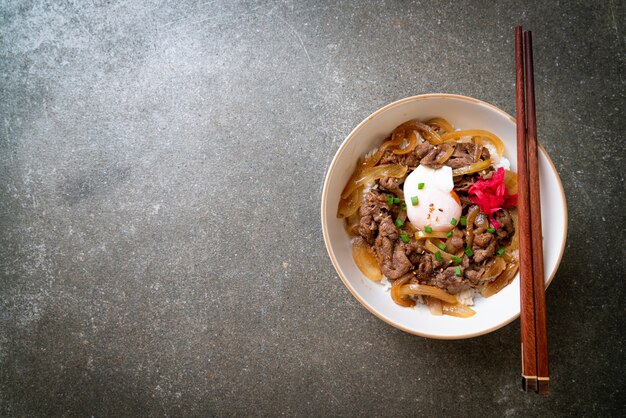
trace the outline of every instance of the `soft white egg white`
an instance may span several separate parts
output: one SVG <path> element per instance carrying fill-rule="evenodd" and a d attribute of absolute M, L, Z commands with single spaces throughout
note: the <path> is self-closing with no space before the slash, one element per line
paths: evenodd
<path fill-rule="evenodd" d="M 452 220 L 460 220 L 462 209 L 458 197 L 453 191 L 454 185 L 451 167 L 445 166 L 438 169 L 433 169 L 420 164 L 405 180 L 403 188 L 407 207 L 407 217 L 414 226 L 421 230 L 428 226 L 434 231 L 448 231 L 454 228 Z M 411 198 L 416 196 L 419 202 L 414 206 Z M 424 184 L 422 190 L 418 187 L 420 183 Z"/>

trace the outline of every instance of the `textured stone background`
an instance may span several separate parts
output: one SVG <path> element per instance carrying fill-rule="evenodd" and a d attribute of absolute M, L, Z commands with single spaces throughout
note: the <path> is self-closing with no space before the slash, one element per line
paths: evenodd
<path fill-rule="evenodd" d="M 0 410 L 2 416 L 414 415 L 507 416 L 568 415 L 607 416 L 625 413 L 624 300 L 624 218 L 625 4 L 621 2 L 393 2 L 272 2 L 64 0 L 46 2 L 2 0 L 0 8 Z M 342 140 L 359 121 L 384 104 L 416 93 L 449 92 L 477 97 L 514 113 L 513 25 L 520 23 L 534 32 L 540 137 L 560 172 L 568 198 L 570 218 L 568 244 L 560 270 L 547 294 L 553 393 L 545 399 L 519 391 L 519 323 L 485 336 L 457 342 L 434 341 L 402 333 L 372 316 L 346 291 L 328 259 L 321 233 L 319 203 L 325 170 Z"/>

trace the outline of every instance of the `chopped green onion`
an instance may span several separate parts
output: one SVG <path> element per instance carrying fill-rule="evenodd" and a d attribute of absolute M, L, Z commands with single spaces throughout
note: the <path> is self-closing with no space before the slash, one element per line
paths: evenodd
<path fill-rule="evenodd" d="M 456 266 L 455 269 L 455 274 L 457 277 L 461 277 L 462 273 L 461 272 L 461 268 L 458 266 Z"/>
<path fill-rule="evenodd" d="M 450 222 L 451 225 L 456 226 L 457 224 L 457 219 L 453 218 L 452 218 Z"/>
<path fill-rule="evenodd" d="M 418 196 L 413 196 L 412 195 L 411 200 L 413 206 L 417 206 L 419 204 L 419 200 Z"/>
<path fill-rule="evenodd" d="M 400 233 L 400 237 L 404 243 L 408 243 L 410 241 L 408 235 L 406 233 L 402 233 L 401 235 Z"/>
<path fill-rule="evenodd" d="M 430 233 L 432 232 L 432 228 L 428 226 L 426 226 L 425 228 L 424 226 L 424 230 L 426 233 Z"/>
<path fill-rule="evenodd" d="M 465 253 L 468 257 L 472 257 L 474 253 L 472 249 L 473 248 L 467 247 L 466 247 L 464 251 Z"/>
<path fill-rule="evenodd" d="M 442 251 L 446 251 L 446 245 L 444 244 L 439 244 L 437 245 Z"/>
<path fill-rule="evenodd" d="M 403 201 L 401 203 L 401 210 L 406 211 L 407 207 L 406 203 L 407 202 Z"/>
<path fill-rule="evenodd" d="M 461 216 L 460 221 L 460 222 L 462 226 L 466 226 L 466 218 L 465 216 Z"/>
<path fill-rule="evenodd" d="M 418 183 L 418 189 L 421 189 L 419 190 L 423 189 L 425 184 L 423 183 Z"/>
<path fill-rule="evenodd" d="M 394 197 L 393 199 L 393 203 L 396 204 L 400 203 L 400 201 L 401 199 L 397 197 Z"/>
<path fill-rule="evenodd" d="M 500 248 L 496 253 L 497 256 L 500 256 L 504 254 L 505 253 L 505 249 L 504 248 Z"/>
<path fill-rule="evenodd" d="M 487 229 L 488 232 L 493 234 L 494 233 L 496 232 L 496 229 L 492 227 L 491 227 Z"/>
<path fill-rule="evenodd" d="M 453 234 L 452 231 L 449 231 L 446 236 L 449 238 L 452 237 Z"/>
<path fill-rule="evenodd" d="M 455 256 L 451 257 L 452 261 L 456 263 L 460 263 L 462 262 L 462 258 L 460 257 L 453 257 Z"/>
<path fill-rule="evenodd" d="M 393 197 L 391 194 L 389 197 L 388 195 L 388 199 L 387 201 L 389 205 L 392 205 L 393 203 Z"/>
<path fill-rule="evenodd" d="M 395 222 L 395 225 L 399 228 L 401 228 L 403 225 L 403 221 L 399 218 L 397 218 Z"/>
<path fill-rule="evenodd" d="M 442 258 L 440 251 L 438 251 L 435 253 L 435 257 L 437 261 L 440 261 Z"/>

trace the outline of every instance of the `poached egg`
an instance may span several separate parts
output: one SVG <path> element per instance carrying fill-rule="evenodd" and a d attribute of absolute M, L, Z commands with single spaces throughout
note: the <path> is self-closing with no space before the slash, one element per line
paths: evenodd
<path fill-rule="evenodd" d="M 430 168 L 420 164 L 405 180 L 403 188 L 407 210 L 407 217 L 415 227 L 423 231 L 426 227 L 430 227 L 434 231 L 450 231 L 455 227 L 451 222 L 457 223 L 460 219 L 462 208 L 457 194 L 453 191 L 454 185 L 451 167 L 446 166 L 436 169 Z"/>

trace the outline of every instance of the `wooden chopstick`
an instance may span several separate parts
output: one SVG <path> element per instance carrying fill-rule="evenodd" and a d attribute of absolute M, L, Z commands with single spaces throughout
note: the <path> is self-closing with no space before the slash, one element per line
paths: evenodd
<path fill-rule="evenodd" d="M 538 147 L 536 121 L 534 78 L 532 44 L 532 34 L 529 30 L 524 33 L 525 83 L 526 98 L 527 134 L 530 213 L 531 227 L 534 297 L 537 374 L 538 393 L 545 394 L 549 393 L 549 379 L 546 318 L 545 293 L 542 236 L 539 176 L 538 165 Z"/>
<path fill-rule="evenodd" d="M 522 388 L 528 392 L 537 390 L 537 374 L 535 328 L 533 269 L 530 222 L 530 213 L 526 127 L 525 100 L 524 65 L 524 52 L 521 26 L 517 26 L 515 30 L 516 93 L 517 133 L 518 190 L 519 247 L 520 269 L 520 321 L 522 365 Z"/>

